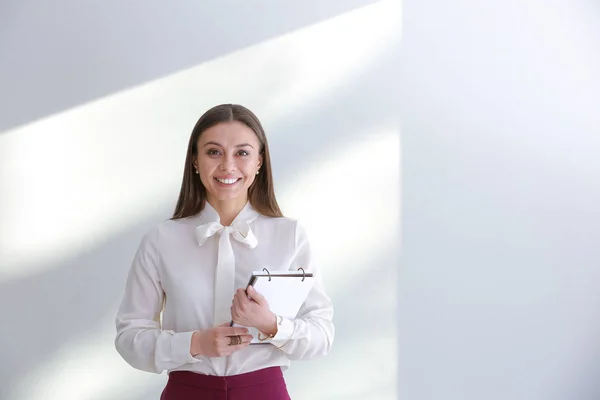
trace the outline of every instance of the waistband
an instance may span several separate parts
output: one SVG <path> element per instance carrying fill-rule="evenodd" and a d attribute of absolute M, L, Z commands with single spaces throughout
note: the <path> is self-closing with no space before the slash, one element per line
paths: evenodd
<path fill-rule="evenodd" d="M 283 375 L 281 367 L 271 367 L 238 375 L 224 376 L 218 376 L 206 375 L 189 371 L 174 371 L 169 374 L 169 381 L 212 390 L 224 390 L 264 384 L 270 382 L 283 379 Z"/>

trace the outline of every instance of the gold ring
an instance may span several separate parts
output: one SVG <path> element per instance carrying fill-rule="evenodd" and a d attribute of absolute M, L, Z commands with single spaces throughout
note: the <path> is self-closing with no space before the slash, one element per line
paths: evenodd
<path fill-rule="evenodd" d="M 229 345 L 232 346 L 241 344 L 242 342 L 241 336 L 237 335 L 233 336 L 230 336 L 230 341 Z"/>

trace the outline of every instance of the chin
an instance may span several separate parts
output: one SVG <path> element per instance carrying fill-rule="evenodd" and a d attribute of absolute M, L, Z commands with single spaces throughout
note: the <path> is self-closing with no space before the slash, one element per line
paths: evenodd
<path fill-rule="evenodd" d="M 219 201 L 233 201 L 239 198 L 239 196 L 214 196 L 215 199 Z"/>
<path fill-rule="evenodd" d="M 213 190 L 210 196 L 219 201 L 229 201 L 238 199 L 242 197 L 243 193 L 233 192 L 229 192 L 229 193 L 225 191 L 217 189 Z"/>

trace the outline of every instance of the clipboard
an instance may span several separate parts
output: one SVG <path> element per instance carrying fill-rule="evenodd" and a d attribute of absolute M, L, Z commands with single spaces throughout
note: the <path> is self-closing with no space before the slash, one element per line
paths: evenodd
<path fill-rule="evenodd" d="M 284 271 L 270 272 L 265 268 L 261 271 L 254 271 L 251 275 L 247 286 L 251 286 L 266 299 L 272 312 L 280 316 L 291 320 L 295 319 L 299 311 L 309 294 L 315 282 L 313 273 L 307 272 L 301 267 L 296 271 Z M 270 344 L 258 341 L 258 330 L 254 328 L 248 328 L 253 337 L 250 345 L 261 344 Z"/>

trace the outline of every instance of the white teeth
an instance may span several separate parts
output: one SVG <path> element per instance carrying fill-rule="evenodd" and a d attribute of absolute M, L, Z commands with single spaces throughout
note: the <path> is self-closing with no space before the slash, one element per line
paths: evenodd
<path fill-rule="evenodd" d="M 226 179 L 216 178 L 218 181 L 224 184 L 232 184 L 237 182 L 239 180 L 237 179 Z"/>

